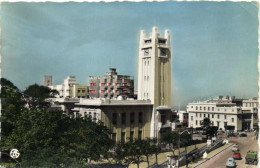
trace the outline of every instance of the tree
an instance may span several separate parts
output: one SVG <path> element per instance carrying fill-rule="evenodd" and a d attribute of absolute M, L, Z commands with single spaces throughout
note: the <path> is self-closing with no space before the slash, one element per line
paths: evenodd
<path fill-rule="evenodd" d="M 44 86 L 41 86 L 37 84 L 33 84 L 33 85 L 28 86 L 24 92 L 24 93 L 26 96 L 29 107 L 29 108 L 34 109 L 38 108 L 39 109 L 47 109 L 50 105 L 50 103 L 45 101 L 45 99 L 52 97 L 60 93 L 56 90 L 53 90 L 48 87 Z"/>
<path fill-rule="evenodd" d="M 172 146 L 173 154 L 174 156 L 175 149 L 178 148 L 178 144 L 179 146 L 178 142 L 179 136 L 178 132 L 174 132 L 168 131 L 166 133 L 162 134 L 162 139 L 161 137 L 162 142 L 165 142 Z"/>
<path fill-rule="evenodd" d="M 204 118 L 202 122 L 202 126 L 205 131 L 206 131 L 207 138 L 207 140 L 209 135 L 211 139 L 215 134 L 216 136 L 217 130 L 217 128 L 213 126 L 212 127 L 212 123 L 210 119 L 208 118 Z"/>
<path fill-rule="evenodd" d="M 61 111 L 54 111 L 56 112 L 38 108 L 26 108 L 23 98 L 23 94 L 8 82 L 5 82 L 9 85 L 2 88 L 1 96 L 2 100 L 2 113 L 1 120 L 3 124 L 2 127 L 1 150 L 16 148 L 21 152 L 20 162 L 21 166 L 26 167 L 75 167 L 82 167 L 87 165 L 87 159 L 98 160 L 101 154 L 106 156 L 112 145 L 111 139 L 109 138 L 110 132 L 106 127 L 95 123 L 89 119 L 77 118 L 70 118 Z"/>

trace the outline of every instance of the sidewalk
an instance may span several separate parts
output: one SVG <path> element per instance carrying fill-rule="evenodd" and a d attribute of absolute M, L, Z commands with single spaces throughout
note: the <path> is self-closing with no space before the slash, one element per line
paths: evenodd
<path fill-rule="evenodd" d="M 168 153 L 169 154 L 171 155 L 174 153 L 172 152 L 167 152 L 163 153 L 160 153 L 158 156 L 158 164 L 161 164 L 165 162 L 167 158 Z M 155 155 L 152 155 L 149 159 L 150 166 L 154 164 L 155 164 Z M 148 166 L 147 162 L 143 162 L 140 164 L 140 168 L 147 168 Z M 187 152 L 189 152 L 194 149 L 195 149 L 195 145 L 192 145 L 187 147 Z M 200 148 L 206 145 L 206 143 L 200 143 L 202 144 L 197 144 L 196 147 L 199 148 Z M 129 168 L 137 168 L 137 165 L 135 164 L 130 164 Z M 186 151 L 185 150 L 185 148 L 180 148 L 180 152 Z M 177 150 L 175 150 L 174 154 L 177 155 L 178 155 L 179 151 Z"/>
<path fill-rule="evenodd" d="M 189 163 L 188 167 L 191 168 L 199 166 L 201 164 L 211 158 L 223 151 L 233 145 L 232 143 L 228 143 L 221 147 L 216 149 L 213 151 L 209 153 L 208 154 L 206 158 L 205 159 L 201 158 L 196 162 L 192 163 Z M 186 166 L 182 166 L 181 168 L 186 168 Z"/>

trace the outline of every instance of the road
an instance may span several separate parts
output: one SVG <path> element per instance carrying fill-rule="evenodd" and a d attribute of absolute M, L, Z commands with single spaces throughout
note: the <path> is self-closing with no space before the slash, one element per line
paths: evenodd
<path fill-rule="evenodd" d="M 258 151 L 258 146 L 257 141 L 255 138 L 255 137 L 254 133 L 248 133 L 248 137 L 233 137 L 229 138 L 229 142 L 236 143 L 239 145 L 241 154 L 242 160 L 236 160 L 237 168 L 257 168 L 257 166 L 253 165 L 246 165 L 245 162 L 245 157 L 248 150 L 251 150 Z M 233 152 L 232 152 L 231 148 L 229 148 L 209 160 L 198 167 L 199 168 L 225 168 L 226 166 L 225 167 L 226 162 L 229 157 L 232 157 Z"/>

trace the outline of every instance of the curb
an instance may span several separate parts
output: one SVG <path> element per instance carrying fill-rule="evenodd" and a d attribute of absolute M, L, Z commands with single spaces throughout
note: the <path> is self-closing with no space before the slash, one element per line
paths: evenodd
<path fill-rule="evenodd" d="M 203 161 L 197 165 L 192 168 L 196 168 L 204 163 L 217 155 L 227 149 L 234 145 L 233 142 L 232 144 L 220 151 L 215 154 L 209 158 L 207 158 Z"/>

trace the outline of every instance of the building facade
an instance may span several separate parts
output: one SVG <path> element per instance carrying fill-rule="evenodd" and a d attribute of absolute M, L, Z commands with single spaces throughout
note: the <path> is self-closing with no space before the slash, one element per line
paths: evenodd
<path fill-rule="evenodd" d="M 111 138 L 116 142 L 125 142 L 130 140 L 150 138 L 150 127 L 152 111 L 152 105 L 150 101 L 140 100 L 122 100 L 100 99 L 80 99 L 80 103 L 76 103 L 74 110 L 75 116 L 86 117 L 91 118 L 94 122 L 101 123 L 112 131 Z"/>
<path fill-rule="evenodd" d="M 187 111 L 189 114 L 189 123 L 188 121 L 189 127 L 195 128 L 200 127 L 201 127 L 201 122 L 202 122 L 204 118 L 209 118 L 212 122 L 213 126 L 217 126 L 220 130 L 220 128 L 224 130 L 231 129 L 236 130 L 234 131 L 244 130 L 248 130 L 253 129 L 253 125 L 258 122 L 258 118 L 257 114 L 258 110 L 257 107 L 247 107 L 241 106 L 242 102 L 248 102 L 245 100 L 240 99 L 236 99 L 229 97 L 224 98 L 221 96 L 217 99 L 207 100 L 207 101 L 195 103 L 189 103 L 187 106 Z"/>
<path fill-rule="evenodd" d="M 126 75 L 118 75 L 115 68 L 110 68 L 106 75 L 100 77 L 92 76 L 89 77 L 89 97 L 92 98 L 104 98 L 115 99 L 119 96 L 121 96 L 125 98 L 134 98 L 134 81 L 133 77 Z"/>
<path fill-rule="evenodd" d="M 44 79 L 44 86 L 49 87 L 47 86 L 52 86 L 52 76 L 45 76 Z"/>
<path fill-rule="evenodd" d="M 88 98 L 88 86 L 86 85 L 79 85 L 77 81 L 75 76 L 68 76 L 61 85 L 56 85 L 48 86 L 49 88 L 57 90 L 59 93 L 58 97 L 63 98 Z"/>

